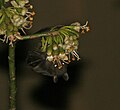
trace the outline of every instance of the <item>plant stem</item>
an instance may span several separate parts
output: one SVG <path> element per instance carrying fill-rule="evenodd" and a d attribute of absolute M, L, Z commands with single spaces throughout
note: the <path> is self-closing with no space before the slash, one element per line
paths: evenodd
<path fill-rule="evenodd" d="M 51 32 L 42 33 L 38 33 L 31 35 L 24 36 L 18 40 L 25 40 L 38 38 L 44 36 L 51 36 L 49 35 L 53 36 L 51 35 L 56 35 L 60 32 L 56 31 L 49 31 Z"/>
<path fill-rule="evenodd" d="M 10 45 L 9 48 L 9 54 L 8 58 L 9 64 L 9 110 L 16 110 L 16 88 L 17 90 L 16 86 L 16 82 L 15 69 L 15 43 L 13 47 Z"/>

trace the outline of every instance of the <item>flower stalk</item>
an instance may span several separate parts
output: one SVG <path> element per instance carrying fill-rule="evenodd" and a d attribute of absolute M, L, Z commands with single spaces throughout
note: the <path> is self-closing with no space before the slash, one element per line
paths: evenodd
<path fill-rule="evenodd" d="M 14 46 L 9 45 L 9 54 L 8 58 L 9 64 L 9 110 L 16 110 L 16 91 L 17 93 L 16 83 L 15 68 L 15 43 Z"/>

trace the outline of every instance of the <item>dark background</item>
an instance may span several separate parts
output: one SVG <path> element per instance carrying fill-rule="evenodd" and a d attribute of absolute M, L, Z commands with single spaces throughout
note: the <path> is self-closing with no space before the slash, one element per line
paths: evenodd
<path fill-rule="evenodd" d="M 90 32 L 84 35 L 81 35 L 79 50 L 82 60 L 73 64 L 69 65 L 68 71 L 70 78 L 68 82 L 66 82 L 60 78 L 57 84 L 54 84 L 51 77 L 42 76 L 36 73 L 29 68 L 25 62 L 25 59 L 28 51 L 35 47 L 39 40 L 28 41 L 18 42 L 16 50 L 16 64 L 18 93 L 17 98 L 17 102 L 18 110 L 120 110 L 120 20 L 120 0 L 59 0 L 61 1 L 53 0 L 31 0 L 34 6 L 34 10 L 36 11 L 36 15 L 34 21 L 34 25 L 32 29 L 27 33 L 33 33 L 43 28 L 60 24 L 69 24 L 73 22 L 78 21 L 82 24 L 84 24 L 86 20 L 89 20 L 89 24 L 91 28 Z M 8 110 L 8 78 L 7 49 L 7 45 L 0 43 L 0 110 Z"/>

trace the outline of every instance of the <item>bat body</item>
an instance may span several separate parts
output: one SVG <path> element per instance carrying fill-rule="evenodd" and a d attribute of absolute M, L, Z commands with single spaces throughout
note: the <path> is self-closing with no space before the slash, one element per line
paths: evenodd
<path fill-rule="evenodd" d="M 48 61 L 47 59 L 46 61 L 46 54 L 42 52 L 38 51 L 32 51 L 28 53 L 27 60 L 27 64 L 32 67 L 32 68 L 35 72 L 40 73 L 44 75 L 51 76 L 53 77 L 53 81 L 56 82 L 57 82 L 58 78 L 58 77 L 62 76 L 66 81 L 67 79 L 68 81 L 69 77 L 67 73 L 67 67 L 66 63 L 61 69 L 56 68 L 53 63 Z"/>

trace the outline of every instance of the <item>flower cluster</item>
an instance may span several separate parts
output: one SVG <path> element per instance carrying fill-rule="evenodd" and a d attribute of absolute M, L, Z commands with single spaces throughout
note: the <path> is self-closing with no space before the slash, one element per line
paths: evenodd
<path fill-rule="evenodd" d="M 81 27 L 80 23 L 76 22 L 77 23 L 74 23 L 69 26 L 64 26 L 59 28 L 58 30 L 54 28 L 54 32 L 55 30 L 57 31 L 55 35 L 55 32 L 49 36 L 45 37 L 42 37 L 42 46 L 41 48 L 42 52 L 46 52 L 47 55 L 46 60 L 51 61 L 49 62 L 53 62 L 54 66 L 59 68 L 60 70 L 66 62 L 66 64 L 68 64 L 72 61 L 77 60 L 75 59 L 80 60 L 80 58 L 77 52 L 78 48 L 79 33 L 81 30 L 81 33 L 86 32 L 84 31 L 88 32 L 89 30 L 88 22 L 86 22 L 86 24 L 82 26 Z"/>
<path fill-rule="evenodd" d="M 3 40 L 1 37 L 1 40 L 6 41 L 7 44 L 9 42 L 10 45 L 13 45 L 13 41 L 14 42 L 18 39 L 22 37 L 18 31 L 19 31 L 20 28 L 25 34 L 24 28 L 25 29 L 30 29 L 32 26 L 33 20 L 33 16 L 36 14 L 34 13 L 36 12 L 32 11 L 33 7 L 29 2 L 29 0 L 6 0 L 6 2 L 10 2 L 11 6 L 10 6 L 6 8 L 7 7 L 2 7 L 0 11 L 0 35 L 4 35 L 4 36 Z"/>

